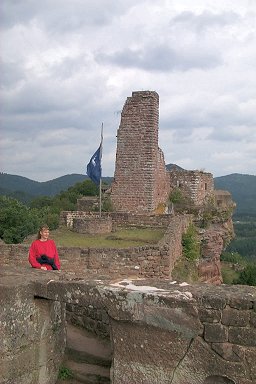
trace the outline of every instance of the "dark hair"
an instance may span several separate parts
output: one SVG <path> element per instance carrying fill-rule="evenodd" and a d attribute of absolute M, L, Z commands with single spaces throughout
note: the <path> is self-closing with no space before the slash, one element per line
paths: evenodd
<path fill-rule="evenodd" d="M 49 229 L 48 225 L 44 224 L 42 225 L 41 225 L 38 231 L 37 235 L 37 239 L 41 239 L 41 233 L 40 232 L 44 229 L 49 230 Z"/>

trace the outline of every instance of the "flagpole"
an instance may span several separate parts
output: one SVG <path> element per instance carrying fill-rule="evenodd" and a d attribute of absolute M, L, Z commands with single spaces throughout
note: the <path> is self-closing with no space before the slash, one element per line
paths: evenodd
<path fill-rule="evenodd" d="M 99 216 L 101 219 L 102 209 L 102 174 L 101 174 L 100 178 L 100 182 L 99 189 L 100 189 L 99 194 L 100 203 L 99 210 Z M 100 149 L 101 147 L 100 152 L 100 161 L 102 158 L 103 140 L 103 123 L 102 121 L 101 132 L 101 144 Z M 102 173 L 102 171 L 100 172 Z"/>

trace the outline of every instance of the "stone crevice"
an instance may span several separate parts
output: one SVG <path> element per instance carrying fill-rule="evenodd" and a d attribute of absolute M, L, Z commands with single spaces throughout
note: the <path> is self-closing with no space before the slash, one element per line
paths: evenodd
<path fill-rule="evenodd" d="M 174 368 L 171 379 L 170 384 L 172 384 L 175 377 L 175 374 L 177 370 L 181 364 L 188 353 L 193 343 L 194 339 L 195 338 L 192 338 L 189 343 L 187 349 L 182 357 L 179 361 L 175 368 Z"/>

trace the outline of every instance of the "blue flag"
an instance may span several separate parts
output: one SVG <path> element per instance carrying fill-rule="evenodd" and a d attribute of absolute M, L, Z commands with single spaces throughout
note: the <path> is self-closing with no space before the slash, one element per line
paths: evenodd
<path fill-rule="evenodd" d="M 90 179 L 96 184 L 98 185 L 100 184 L 101 174 L 102 173 L 101 166 L 101 144 L 94 154 L 91 158 L 90 161 L 87 166 L 87 174 Z"/>

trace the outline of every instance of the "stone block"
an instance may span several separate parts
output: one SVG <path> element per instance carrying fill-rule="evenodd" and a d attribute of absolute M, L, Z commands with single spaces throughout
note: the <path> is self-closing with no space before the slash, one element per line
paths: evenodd
<path fill-rule="evenodd" d="M 228 307 L 224 309 L 222 315 L 222 321 L 221 319 L 222 324 L 227 325 L 243 327 L 247 326 L 249 324 L 250 316 L 250 312 L 248 311 L 240 310 Z"/>
<path fill-rule="evenodd" d="M 249 371 L 249 374 L 250 378 L 254 379 L 256 383 L 256 348 L 246 348 L 245 351 L 245 357 Z"/>
<path fill-rule="evenodd" d="M 217 323 L 220 322 L 221 318 L 221 311 L 219 310 L 211 309 L 203 307 L 199 307 L 198 311 L 201 322 L 213 323 Z"/>
<path fill-rule="evenodd" d="M 204 339 L 208 342 L 227 342 L 228 340 L 228 329 L 224 326 L 221 324 L 205 324 L 204 329 Z"/>
<path fill-rule="evenodd" d="M 224 309 L 226 305 L 227 301 L 227 300 L 221 293 L 219 294 L 211 292 L 207 292 L 207 295 L 204 295 L 202 298 L 202 303 L 205 308 L 220 309 Z"/>
<path fill-rule="evenodd" d="M 251 316 L 250 321 L 251 327 L 252 325 L 255 329 L 256 327 L 256 312 L 251 312 Z"/>
<path fill-rule="evenodd" d="M 245 357 L 244 348 L 230 343 L 212 343 L 212 349 L 216 352 L 224 359 L 228 361 L 240 362 L 242 361 L 243 363 Z"/>
<path fill-rule="evenodd" d="M 230 307 L 238 309 L 246 310 L 251 309 L 253 308 L 253 304 L 252 297 L 248 295 L 243 295 L 240 293 L 237 297 L 233 297 L 231 298 L 229 303 Z"/>
<path fill-rule="evenodd" d="M 230 327 L 229 330 L 228 334 L 228 338 L 229 342 L 240 345 L 256 347 L 256 329 L 252 328 L 231 327 Z"/>

